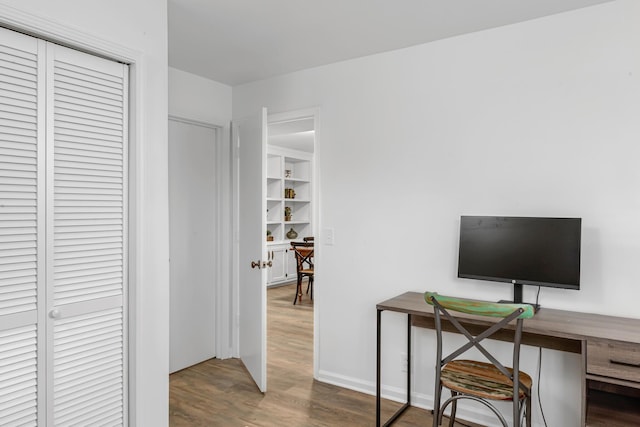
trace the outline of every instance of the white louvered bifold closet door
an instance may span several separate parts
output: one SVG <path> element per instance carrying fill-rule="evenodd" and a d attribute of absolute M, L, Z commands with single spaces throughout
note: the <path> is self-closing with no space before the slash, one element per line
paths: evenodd
<path fill-rule="evenodd" d="M 125 311 L 127 272 L 126 256 L 127 216 L 127 69 L 125 65 L 51 44 L 47 48 L 47 60 L 48 116 L 54 119 L 47 126 L 47 168 L 49 186 L 48 211 L 54 213 L 47 218 L 47 272 L 50 341 L 53 354 L 48 374 L 53 387 L 52 426 L 117 426 L 126 424 L 126 324 Z"/>
<path fill-rule="evenodd" d="M 42 117 L 44 103 L 39 102 L 44 95 L 44 64 L 39 61 L 38 49 L 44 49 L 44 44 L 36 39 L 0 28 L 0 426 L 36 426 L 43 413 L 42 404 L 38 404 L 38 380 L 44 364 L 37 365 L 43 348 L 44 329 L 41 322 L 43 311 L 38 312 L 38 306 L 44 297 L 44 216 L 43 153 L 44 130 Z"/>
<path fill-rule="evenodd" d="M 0 28 L 0 426 L 118 426 L 127 425 L 127 226 L 127 149 L 128 69 L 126 65 L 96 57 L 15 32 Z"/>

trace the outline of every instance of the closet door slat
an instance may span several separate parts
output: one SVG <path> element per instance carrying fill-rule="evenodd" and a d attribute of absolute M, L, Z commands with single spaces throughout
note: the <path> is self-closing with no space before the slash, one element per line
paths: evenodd
<path fill-rule="evenodd" d="M 56 322 L 54 335 L 55 369 L 55 397 L 54 416 L 56 425 L 102 425 L 106 418 L 117 415 L 117 425 L 124 425 L 123 401 L 125 381 L 123 368 L 124 360 L 123 314 L 122 307 L 80 316 L 76 316 Z"/>
<path fill-rule="evenodd" d="M 0 28 L 0 393 L 0 425 L 34 426 L 39 424 L 38 399 L 39 366 L 39 340 L 38 307 L 45 299 L 39 299 L 40 284 L 44 279 L 44 227 L 44 206 L 41 201 L 44 194 L 44 186 L 41 178 L 42 140 L 44 133 L 40 117 L 44 112 L 41 99 L 44 94 L 44 80 L 41 76 L 44 66 L 39 60 L 39 50 L 44 45 L 35 38 Z"/>
<path fill-rule="evenodd" d="M 48 131 L 54 141 L 46 157 L 54 168 L 48 172 L 53 197 L 49 201 L 53 217 L 49 218 L 47 274 L 52 287 L 47 301 L 60 315 L 54 320 L 51 334 L 53 353 L 53 425 L 126 425 L 126 322 L 127 250 L 127 204 L 127 68 L 123 65 L 51 44 L 48 51 L 50 91 L 53 101 L 53 126 Z"/>

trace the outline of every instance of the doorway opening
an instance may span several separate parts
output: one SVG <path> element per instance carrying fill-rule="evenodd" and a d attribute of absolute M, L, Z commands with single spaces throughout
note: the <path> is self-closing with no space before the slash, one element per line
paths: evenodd
<path fill-rule="evenodd" d="M 296 385 L 302 392 L 312 385 L 314 374 L 314 320 L 316 304 L 314 276 L 305 275 L 298 288 L 298 264 L 292 243 L 306 243 L 312 252 L 312 264 L 306 263 L 301 267 L 316 270 L 315 248 L 316 222 L 316 184 L 315 179 L 316 115 L 277 114 L 269 116 L 267 128 L 267 151 L 266 196 L 267 213 L 266 226 L 267 254 L 272 263 L 267 275 L 267 367 L 268 389 L 274 390 L 287 388 Z"/>

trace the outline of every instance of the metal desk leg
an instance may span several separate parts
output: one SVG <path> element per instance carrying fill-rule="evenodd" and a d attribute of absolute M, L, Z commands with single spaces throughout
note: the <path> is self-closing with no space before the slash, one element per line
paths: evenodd
<path fill-rule="evenodd" d="M 380 405 L 381 380 L 380 376 L 381 366 L 381 317 L 382 310 L 378 309 L 377 312 L 377 332 L 376 367 L 376 427 L 380 427 Z"/>
<path fill-rule="evenodd" d="M 412 315 L 408 313 L 407 320 L 407 402 L 406 406 L 409 407 L 410 405 L 411 377 L 412 346 L 411 337 Z"/>
<path fill-rule="evenodd" d="M 411 333 L 412 315 L 408 313 L 407 322 L 407 392 L 406 403 L 394 413 L 390 419 L 384 423 L 384 427 L 390 426 L 406 409 L 410 407 L 411 374 L 411 348 Z M 380 403 L 381 381 L 380 375 L 381 367 L 381 312 L 383 311 L 378 309 L 377 314 L 377 362 L 376 367 L 377 371 L 376 376 L 376 427 L 380 427 Z"/>

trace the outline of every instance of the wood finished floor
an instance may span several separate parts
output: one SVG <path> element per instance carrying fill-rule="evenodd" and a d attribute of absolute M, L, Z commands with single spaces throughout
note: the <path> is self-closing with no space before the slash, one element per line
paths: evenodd
<path fill-rule="evenodd" d="M 365 394 L 315 381 L 313 377 L 313 304 L 305 294 L 301 303 L 293 306 L 294 285 L 268 289 L 268 390 L 266 394 L 261 394 L 238 359 L 219 360 L 212 359 L 170 375 L 170 427 L 193 426 L 227 426 L 231 427 L 280 426 L 304 427 L 321 426 L 373 426 L 375 422 L 375 397 Z M 431 426 L 432 418 L 428 412 L 417 408 L 410 408 L 393 426 Z M 387 419 L 400 404 L 384 400 L 382 418 Z"/>

